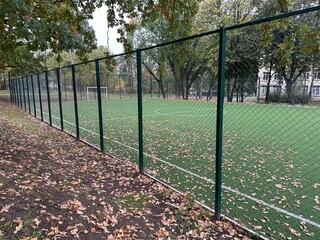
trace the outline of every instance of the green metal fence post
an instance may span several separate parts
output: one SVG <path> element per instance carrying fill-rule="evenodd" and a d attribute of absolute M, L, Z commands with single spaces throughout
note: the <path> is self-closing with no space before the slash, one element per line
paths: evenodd
<path fill-rule="evenodd" d="M 17 79 L 15 79 L 14 83 L 15 97 L 15 104 L 18 105 L 18 96 L 17 83 Z"/>
<path fill-rule="evenodd" d="M 10 101 L 12 104 L 12 93 L 11 84 L 11 80 L 9 79 L 8 81 L 9 87 Z"/>
<path fill-rule="evenodd" d="M 15 103 L 18 107 L 19 102 L 18 104 L 18 86 L 17 88 L 18 84 L 18 78 L 15 79 L 15 85 L 14 83 L 15 87 Z"/>
<path fill-rule="evenodd" d="M 48 106 L 49 122 L 50 126 L 52 126 L 52 122 L 51 109 L 50 95 L 49 84 L 48 71 L 46 71 L 45 74 L 46 85 L 47 95 Z"/>
<path fill-rule="evenodd" d="M 18 82 L 19 96 L 19 105 L 21 109 L 23 108 L 22 99 L 21 85 L 20 81 L 21 83 L 21 79 L 19 79 Z"/>
<path fill-rule="evenodd" d="M 215 210 L 214 219 L 220 219 L 221 215 L 221 206 L 222 184 L 222 157 L 223 127 L 223 110 L 224 98 L 225 76 L 225 62 L 226 40 L 226 30 L 224 27 L 220 28 L 219 51 L 218 87 L 217 106 L 216 130 L 216 160 L 215 193 Z"/>
<path fill-rule="evenodd" d="M 22 79 L 21 77 L 18 81 L 19 95 L 19 100 L 21 109 L 22 107 L 22 91 L 23 91 L 25 90 L 21 88 L 21 85 Z"/>
<path fill-rule="evenodd" d="M 12 88 L 13 98 L 13 102 L 16 106 L 17 104 L 17 90 L 16 83 L 16 79 L 13 79 L 12 82 Z"/>
<path fill-rule="evenodd" d="M 13 98 L 13 102 L 16 106 L 16 92 L 15 85 L 16 79 L 13 79 L 12 82 L 12 88 Z"/>
<path fill-rule="evenodd" d="M 26 106 L 26 102 L 25 89 L 24 78 L 22 78 L 22 82 L 23 96 L 24 108 L 25 112 L 27 110 Z"/>
<path fill-rule="evenodd" d="M 103 128 L 103 122 L 102 109 L 101 92 L 100 72 L 99 65 L 99 60 L 95 60 L 96 74 L 97 95 L 98 97 L 98 104 L 99 122 L 99 128 L 100 144 L 100 148 L 101 152 L 104 152 L 104 145 Z"/>
<path fill-rule="evenodd" d="M 39 99 L 40 111 L 41 121 L 43 121 L 43 113 L 42 104 L 41 89 L 40 78 L 39 74 L 37 74 L 37 78 L 38 88 Z"/>
<path fill-rule="evenodd" d="M 13 98 L 15 98 L 14 93 L 14 79 L 12 79 L 11 78 L 10 83 L 11 88 L 12 100 L 13 105 L 15 103 L 15 99 Z"/>
<path fill-rule="evenodd" d="M 258 94 L 257 99 L 257 103 L 259 103 L 260 97 L 260 91 L 261 85 L 260 87 L 261 83 L 261 80 L 259 76 L 258 81 L 258 91 L 256 92 L 258 92 L 257 96 Z"/>
<path fill-rule="evenodd" d="M 138 123 L 139 143 L 139 170 L 140 174 L 143 174 L 144 172 L 144 165 L 143 146 L 143 118 L 142 99 L 142 73 L 141 54 L 141 49 L 137 49 L 137 80 L 138 100 Z"/>
<path fill-rule="evenodd" d="M 30 100 L 29 89 L 28 78 L 26 75 L 26 80 L 27 92 L 28 104 L 28 108 L 30 114 L 31 112 Z"/>
<path fill-rule="evenodd" d="M 18 79 L 15 79 L 15 84 L 14 82 L 15 90 L 15 103 L 18 107 L 18 86 L 17 88 L 18 84 Z"/>
<path fill-rule="evenodd" d="M 8 81 L 9 86 L 10 98 L 10 102 L 12 103 L 13 102 L 12 95 L 12 84 L 10 78 Z"/>
<path fill-rule="evenodd" d="M 32 95 L 33 99 L 34 113 L 35 118 L 37 116 L 36 109 L 35 95 L 34 90 L 34 80 L 33 82 L 34 78 L 33 80 L 33 75 L 31 75 L 31 81 Z"/>
<path fill-rule="evenodd" d="M 10 97 L 10 102 L 13 103 L 13 99 L 12 86 L 12 80 L 10 78 L 10 72 L 8 72 L 8 81 L 9 85 Z"/>
<path fill-rule="evenodd" d="M 13 102 L 16 106 L 16 89 L 15 85 L 16 79 L 14 79 L 12 80 L 12 84 L 13 98 Z"/>
<path fill-rule="evenodd" d="M 72 79 L 73 87 L 74 101 L 75 115 L 76 131 L 76 136 L 79 140 L 80 137 L 79 126 L 78 111 L 77 96 L 76 82 L 75 73 L 75 66 L 73 65 L 71 66 L 72 72 Z"/>
<path fill-rule="evenodd" d="M 58 93 L 59 103 L 60 119 L 61 131 L 64 131 L 63 113 L 62 104 L 62 99 L 61 84 L 60 73 L 60 69 L 57 69 L 56 72 L 58 87 Z"/>

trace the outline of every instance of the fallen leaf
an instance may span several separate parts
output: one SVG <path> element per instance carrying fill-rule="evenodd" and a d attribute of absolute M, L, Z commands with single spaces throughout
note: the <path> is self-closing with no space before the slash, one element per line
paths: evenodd
<path fill-rule="evenodd" d="M 170 220 L 164 219 L 164 217 L 161 221 L 161 223 L 165 226 L 170 226 L 171 224 Z"/>
<path fill-rule="evenodd" d="M 313 206 L 313 208 L 319 211 L 320 211 L 320 207 L 318 206 Z"/>
<path fill-rule="evenodd" d="M 37 218 L 33 219 L 33 220 L 37 226 L 40 224 L 41 220 L 40 220 Z"/>
<path fill-rule="evenodd" d="M 11 204 L 5 205 L 0 211 L 0 213 L 7 212 L 8 212 L 10 208 L 15 204 L 13 203 Z"/>
<path fill-rule="evenodd" d="M 168 237 L 170 234 L 165 228 L 161 228 L 155 233 L 157 237 Z"/>
<path fill-rule="evenodd" d="M 286 202 L 286 196 L 282 196 L 281 201 L 280 199 L 279 204 L 282 204 L 285 200 Z"/>
<path fill-rule="evenodd" d="M 18 224 L 15 229 L 14 234 L 15 234 L 20 231 L 23 227 L 23 222 L 19 217 L 18 219 L 14 219 L 16 220 L 12 221 Z"/>
<path fill-rule="evenodd" d="M 294 235 L 298 237 L 300 237 L 300 233 L 299 233 L 294 229 L 290 227 L 288 227 L 289 231 Z"/>
<path fill-rule="evenodd" d="M 51 227 L 50 229 L 51 231 L 46 235 L 51 236 L 53 236 L 58 234 L 59 232 L 59 231 L 58 227 Z"/>
<path fill-rule="evenodd" d="M 116 239 L 113 235 L 109 234 L 111 235 L 108 235 L 107 240 L 115 240 Z"/>
<path fill-rule="evenodd" d="M 261 230 L 262 228 L 262 226 L 254 226 L 254 230 Z"/>

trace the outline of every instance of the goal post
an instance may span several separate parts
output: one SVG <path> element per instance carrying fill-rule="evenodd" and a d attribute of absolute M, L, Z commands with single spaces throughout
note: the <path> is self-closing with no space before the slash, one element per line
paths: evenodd
<path fill-rule="evenodd" d="M 97 88 L 98 87 L 87 87 L 86 90 L 87 101 L 96 101 L 98 97 Z M 107 102 L 108 98 L 108 88 L 106 87 L 100 87 L 101 94 L 101 98 L 102 100 L 106 100 Z"/>

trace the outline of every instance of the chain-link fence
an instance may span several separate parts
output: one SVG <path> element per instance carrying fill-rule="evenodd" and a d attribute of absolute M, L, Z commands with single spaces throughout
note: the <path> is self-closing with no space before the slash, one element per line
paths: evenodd
<path fill-rule="evenodd" d="M 139 164 L 139 171 L 179 191 L 190 193 L 196 201 L 215 212 L 215 218 L 225 217 L 265 238 L 280 239 L 320 239 L 320 152 L 319 148 L 320 100 L 320 70 L 319 7 L 230 27 L 122 54 L 10 80 L 10 89 L 12 102 L 44 121 L 118 158 L 129 159 Z"/>
<path fill-rule="evenodd" d="M 181 191 L 192 193 L 196 199 L 201 199 L 204 204 L 213 208 L 214 203 L 215 149 L 216 101 L 208 101 L 216 90 L 216 86 L 218 70 L 219 38 L 219 32 L 212 34 L 167 44 L 159 47 L 144 49 L 141 54 L 142 76 L 143 133 L 145 173 Z"/>
<path fill-rule="evenodd" d="M 319 187 L 320 173 L 319 163 L 320 153 L 316 147 L 319 143 L 318 130 L 320 119 L 320 114 L 317 101 L 319 97 L 315 91 L 318 85 L 316 73 L 319 67 L 319 29 L 318 20 L 320 16 L 318 11 L 306 14 L 292 16 L 284 19 L 267 22 L 251 26 L 229 28 L 227 32 L 226 63 L 226 103 L 224 109 L 224 160 L 223 171 L 224 177 L 223 194 L 225 215 L 242 222 L 266 236 L 273 238 L 291 237 L 305 239 L 309 237 L 314 238 L 319 238 L 320 216 L 318 199 L 320 191 Z"/>

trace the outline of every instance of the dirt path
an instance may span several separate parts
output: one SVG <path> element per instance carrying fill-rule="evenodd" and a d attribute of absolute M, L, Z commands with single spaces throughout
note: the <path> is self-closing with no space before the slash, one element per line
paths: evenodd
<path fill-rule="evenodd" d="M 138 175 L 136 167 L 129 162 L 111 158 L 59 131 L 52 128 L 10 104 L 7 97 L 0 96 L 0 239 L 121 239 L 250 239 L 244 232 L 223 221 L 214 222 L 212 214 L 195 205 L 190 197 L 178 194 L 170 190 L 142 175 Z"/>

